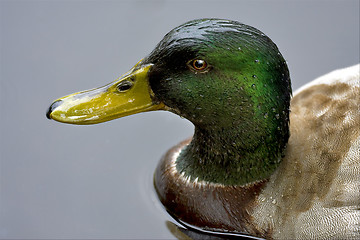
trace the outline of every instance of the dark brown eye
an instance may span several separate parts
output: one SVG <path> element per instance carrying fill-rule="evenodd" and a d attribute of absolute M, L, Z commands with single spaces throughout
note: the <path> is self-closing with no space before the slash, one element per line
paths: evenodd
<path fill-rule="evenodd" d="M 206 69 L 207 68 L 207 64 L 206 61 L 199 59 L 194 59 L 196 60 L 192 60 L 191 65 L 196 71 L 202 71 Z"/>

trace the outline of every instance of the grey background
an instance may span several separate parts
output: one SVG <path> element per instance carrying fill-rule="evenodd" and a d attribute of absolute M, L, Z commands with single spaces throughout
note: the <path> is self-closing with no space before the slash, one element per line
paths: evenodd
<path fill-rule="evenodd" d="M 173 238 L 165 225 L 165 221 L 170 219 L 157 200 L 152 187 L 152 174 L 160 157 L 168 148 L 192 134 L 193 128 L 191 123 L 173 114 L 165 112 L 144 113 L 93 126 L 72 126 L 45 119 L 45 112 L 52 100 L 67 94 L 103 85 L 113 80 L 131 68 L 134 64 L 151 51 L 158 41 L 170 30 L 181 23 L 195 18 L 216 17 L 237 20 L 261 29 L 276 43 L 288 62 L 294 89 L 313 79 L 334 69 L 349 66 L 359 62 L 359 1 L 162 1 L 0 1 L 1 20 L 0 143 L 0 238 Z"/>

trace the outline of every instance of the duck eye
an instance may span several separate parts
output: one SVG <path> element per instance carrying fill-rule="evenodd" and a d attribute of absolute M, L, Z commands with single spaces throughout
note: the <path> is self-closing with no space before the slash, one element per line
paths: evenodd
<path fill-rule="evenodd" d="M 130 81 L 126 80 L 121 82 L 117 85 L 117 88 L 119 92 L 124 92 L 130 89 L 133 85 L 134 84 Z"/>
<path fill-rule="evenodd" d="M 194 70 L 199 71 L 204 71 L 208 66 L 208 65 L 205 60 L 199 59 L 195 59 L 191 61 L 190 60 L 189 64 Z"/>

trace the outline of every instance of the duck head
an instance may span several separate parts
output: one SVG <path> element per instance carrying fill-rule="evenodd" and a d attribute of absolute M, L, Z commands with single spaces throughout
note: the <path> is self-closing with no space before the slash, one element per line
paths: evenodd
<path fill-rule="evenodd" d="M 269 177 L 279 163 L 288 138 L 289 106 L 291 92 L 288 68 L 276 45 L 264 34 L 253 27 L 234 21 L 218 19 L 201 19 L 188 22 L 170 31 L 160 42 L 150 54 L 139 62 L 127 73 L 113 82 L 100 88 L 73 94 L 56 100 L 50 107 L 47 114 L 48 118 L 70 124 L 94 124 L 141 112 L 160 110 L 170 111 L 190 120 L 196 126 L 193 140 L 182 150 L 177 159 L 177 170 L 193 180 L 230 185 L 246 184 Z"/>

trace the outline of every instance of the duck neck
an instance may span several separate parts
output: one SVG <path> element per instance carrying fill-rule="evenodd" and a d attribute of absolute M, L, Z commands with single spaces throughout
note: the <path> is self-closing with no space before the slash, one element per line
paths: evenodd
<path fill-rule="evenodd" d="M 256 123 L 250 126 L 240 129 L 236 127 L 224 128 L 202 128 L 196 125 L 193 138 L 190 144 L 183 149 L 176 160 L 177 171 L 181 173 L 192 181 L 203 181 L 206 183 L 214 183 L 226 185 L 244 185 L 268 178 L 280 163 L 282 151 L 269 133 L 258 128 Z"/>

